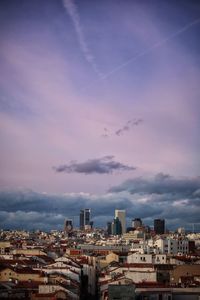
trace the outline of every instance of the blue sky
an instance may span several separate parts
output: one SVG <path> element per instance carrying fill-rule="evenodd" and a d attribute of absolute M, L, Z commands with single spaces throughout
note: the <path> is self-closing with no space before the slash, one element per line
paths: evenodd
<path fill-rule="evenodd" d="M 45 228 L 42 222 L 44 215 L 40 216 L 34 204 L 43 194 L 51 202 L 54 197 L 65 200 L 77 216 L 82 206 L 88 205 L 93 208 L 93 216 L 96 223 L 104 225 L 107 219 L 111 218 L 115 208 L 127 208 L 125 203 L 130 203 L 129 218 L 142 217 L 151 225 L 153 219 L 161 216 L 167 219 L 170 227 L 180 223 L 188 227 L 192 223 L 191 216 L 198 212 L 199 194 L 199 148 L 200 108 L 199 99 L 200 45 L 199 41 L 200 25 L 200 4 L 196 1 L 77 1 L 70 0 L 55 1 L 0 1 L 0 33 L 1 37 L 0 60 L 0 108 L 1 170 L 0 177 L 1 201 L 8 195 L 7 206 L 2 207 L 1 226 L 22 227 L 19 215 L 33 214 L 33 225 Z M 146 190 L 131 194 L 139 179 L 152 184 L 157 179 L 158 174 L 167 174 L 171 180 L 166 179 L 169 185 L 176 186 L 176 192 L 162 192 L 168 204 L 161 197 L 159 201 L 161 210 L 146 212 L 144 204 L 158 205 L 159 192 Z M 59 228 L 63 226 L 64 218 L 71 215 L 67 209 L 63 212 L 51 211 Z M 191 190 L 191 194 L 179 193 L 179 186 L 187 182 L 195 182 L 195 188 Z M 23 197 L 28 197 L 31 193 L 32 208 L 21 205 Z M 168 209 L 173 210 L 177 203 L 182 207 L 171 219 Z M 71 200 L 72 192 L 79 201 L 80 206 L 73 207 Z M 100 215 L 98 203 L 101 198 L 106 199 Z M 187 211 L 188 205 L 194 210 L 182 218 L 182 211 Z M 126 189 L 118 193 L 116 187 L 124 185 Z M 109 214 L 105 213 L 107 204 L 110 208 Z M 136 206 L 137 215 L 130 209 Z M 11 204 L 18 198 L 17 206 Z M 141 201 L 141 194 L 145 195 Z"/>

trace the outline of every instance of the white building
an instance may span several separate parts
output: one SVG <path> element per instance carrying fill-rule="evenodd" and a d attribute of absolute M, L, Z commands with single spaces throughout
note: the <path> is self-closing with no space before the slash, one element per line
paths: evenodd
<path fill-rule="evenodd" d="M 134 254 L 130 254 L 127 258 L 127 263 L 130 264 L 166 264 L 167 260 L 167 258 L 166 254 L 160 254 L 152 255 L 154 254 L 149 254 L 133 253 Z"/>
<path fill-rule="evenodd" d="M 69 290 L 67 286 L 65 287 L 62 286 L 58 284 L 47 284 L 43 285 L 39 285 L 39 294 L 43 294 L 44 296 L 46 293 L 48 298 L 48 294 L 55 293 L 56 291 L 58 292 L 65 291 L 69 298 L 68 299 L 77 300 L 79 299 L 79 295 L 76 294 L 70 290 Z M 61 299 L 65 299 L 67 298 L 58 298 Z M 57 300 L 57 297 L 56 298 Z"/>
<path fill-rule="evenodd" d="M 166 237 L 167 238 L 160 238 L 155 241 L 154 244 L 157 250 L 157 253 L 166 254 L 170 254 L 175 255 L 180 253 L 183 254 L 187 254 L 189 251 L 189 244 L 188 239 L 182 239 Z"/>

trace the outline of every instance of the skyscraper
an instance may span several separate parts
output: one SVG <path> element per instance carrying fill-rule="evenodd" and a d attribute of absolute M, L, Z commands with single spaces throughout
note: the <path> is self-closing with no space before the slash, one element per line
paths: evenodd
<path fill-rule="evenodd" d="M 139 218 L 134 218 L 136 219 L 132 220 L 132 227 L 136 228 L 137 230 L 137 228 L 142 226 L 142 220 Z"/>
<path fill-rule="evenodd" d="M 90 209 L 85 209 L 84 212 L 84 227 L 86 225 L 90 225 L 91 211 Z"/>
<path fill-rule="evenodd" d="M 84 228 L 84 210 L 80 210 L 80 229 L 83 230 Z"/>
<path fill-rule="evenodd" d="M 67 234 L 68 233 L 72 232 L 73 228 L 73 223 L 71 219 L 66 219 L 68 220 L 65 220 L 64 226 L 64 230 Z"/>
<path fill-rule="evenodd" d="M 122 228 L 121 223 L 118 217 L 115 217 L 115 218 L 112 223 L 112 234 L 114 235 L 118 235 L 122 234 Z"/>
<path fill-rule="evenodd" d="M 165 232 L 165 220 L 163 219 L 155 219 L 154 222 L 154 230 L 156 234 L 164 234 Z"/>
<path fill-rule="evenodd" d="M 91 215 L 91 210 L 89 209 L 84 209 L 80 210 L 80 229 L 82 230 L 84 229 L 86 225 L 90 225 L 91 221 L 90 223 Z"/>
<path fill-rule="evenodd" d="M 110 235 L 112 234 L 112 222 L 107 222 L 107 234 Z"/>
<path fill-rule="evenodd" d="M 117 210 L 116 208 L 115 213 L 115 218 L 118 218 L 121 223 L 122 230 L 122 234 L 126 232 L 126 211 L 124 210 Z"/>

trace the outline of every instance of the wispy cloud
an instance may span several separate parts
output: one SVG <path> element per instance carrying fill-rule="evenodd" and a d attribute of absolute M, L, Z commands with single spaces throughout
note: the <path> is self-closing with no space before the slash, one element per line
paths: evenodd
<path fill-rule="evenodd" d="M 97 159 L 90 159 L 85 162 L 79 163 L 75 161 L 72 161 L 68 164 L 63 165 L 56 167 L 52 168 L 57 172 L 62 173 L 60 172 L 71 173 L 75 173 L 92 174 L 96 173 L 97 174 L 110 174 L 114 172 L 115 171 L 128 171 L 135 170 L 136 168 L 132 166 L 125 165 L 121 163 L 114 160 L 114 156 L 107 156 Z"/>
<path fill-rule="evenodd" d="M 137 126 L 144 121 L 141 119 L 133 119 L 131 120 L 130 120 L 122 127 L 117 130 L 116 130 L 115 134 L 118 136 L 122 135 L 127 131 L 129 131 L 132 127 Z"/>
<path fill-rule="evenodd" d="M 105 127 L 102 135 L 101 136 L 105 138 L 109 137 L 109 132 L 108 128 Z"/>
<path fill-rule="evenodd" d="M 77 35 L 78 41 L 80 45 L 80 48 L 83 53 L 85 58 L 92 67 L 93 69 L 98 75 L 101 78 L 103 75 L 98 68 L 93 55 L 90 49 L 89 48 L 84 35 L 82 26 L 80 20 L 80 18 L 77 7 L 74 0 L 63 0 L 63 4 L 72 21 Z"/>
<path fill-rule="evenodd" d="M 134 127 L 137 126 L 143 122 L 143 119 L 139 118 L 133 118 L 135 119 L 131 119 L 126 122 L 123 126 L 117 129 L 113 132 L 111 132 L 108 128 L 104 128 L 103 134 L 101 136 L 104 138 L 110 137 L 111 135 L 115 135 L 120 136 L 124 134 L 126 132 L 130 130 Z"/>

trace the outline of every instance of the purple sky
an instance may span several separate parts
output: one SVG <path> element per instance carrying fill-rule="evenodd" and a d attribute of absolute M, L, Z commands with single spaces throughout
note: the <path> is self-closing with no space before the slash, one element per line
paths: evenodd
<path fill-rule="evenodd" d="M 156 203 L 159 192 L 142 191 L 144 196 L 131 194 L 128 188 L 123 191 L 121 196 L 113 188 L 130 182 L 134 185 L 138 178 L 152 183 L 160 173 L 171 175 L 170 185 L 177 185 L 177 198 L 170 197 L 171 209 L 179 203 L 184 211 L 189 203 L 196 213 L 199 197 L 200 141 L 199 137 L 200 121 L 200 62 L 199 58 L 200 48 L 199 38 L 200 32 L 200 4 L 196 1 L 114 1 L 77 1 L 69 0 L 57 1 L 1 0 L 0 5 L 0 33 L 1 37 L 0 58 L 0 137 L 1 141 L 0 168 L 1 201 L 12 191 L 13 198 L 18 197 L 15 193 L 34 193 L 51 197 L 66 197 L 66 201 L 70 201 L 71 193 L 82 200 L 73 215 L 78 215 L 81 206 L 92 206 L 97 224 L 104 224 L 108 218 L 112 216 L 111 211 L 107 216 L 105 206 L 101 217 L 95 205 L 102 196 L 113 209 L 124 207 L 124 199 L 134 201 L 137 206 L 150 200 Z M 1 226 L 16 227 L 21 225 L 17 218 L 20 213 L 29 214 L 42 218 L 34 207 L 25 209 L 12 206 L 9 199 L 7 207 L 1 208 L 0 222 Z M 182 220 L 181 213 L 170 220 L 167 208 L 161 200 L 161 211 L 146 214 L 143 207 L 136 213 L 150 223 L 154 217 L 162 216 L 168 220 L 169 226 L 181 223 L 188 227 L 193 222 L 189 217 Z M 192 196 L 178 193 L 179 186 L 187 181 L 199 182 L 192 191 Z M 58 225 L 62 227 L 64 218 L 71 215 L 66 208 L 66 212 L 54 213 Z M 37 226 L 44 228 L 41 222 L 32 221 Z M 128 219 L 139 217 L 132 212 Z M 169 201 L 169 190 L 166 197 Z"/>

